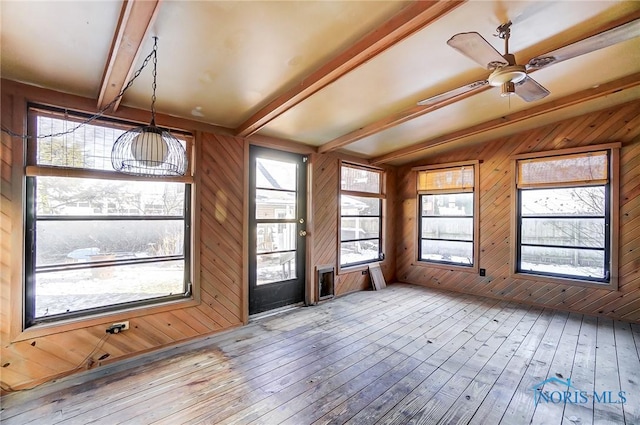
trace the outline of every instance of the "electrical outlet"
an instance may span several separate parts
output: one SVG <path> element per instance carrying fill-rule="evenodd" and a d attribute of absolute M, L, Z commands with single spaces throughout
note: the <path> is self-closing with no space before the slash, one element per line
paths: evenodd
<path fill-rule="evenodd" d="M 121 332 L 129 329 L 129 321 L 122 321 L 124 322 L 119 322 L 111 324 L 106 330 L 106 332 L 112 334 L 120 333 Z"/>
<path fill-rule="evenodd" d="M 129 328 L 129 321 L 124 321 L 122 322 L 114 323 L 114 325 L 121 325 L 121 331 L 128 330 Z"/>

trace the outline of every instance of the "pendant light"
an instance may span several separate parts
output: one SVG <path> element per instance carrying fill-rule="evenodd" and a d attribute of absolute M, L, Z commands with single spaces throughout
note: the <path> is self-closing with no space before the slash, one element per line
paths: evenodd
<path fill-rule="evenodd" d="M 157 72 L 157 37 L 154 37 L 153 58 L 153 76 L 151 110 L 151 121 L 149 125 L 132 129 L 122 134 L 114 143 L 111 154 L 112 165 L 115 170 L 123 173 L 140 176 L 154 177 L 185 176 L 188 162 L 185 149 L 180 141 L 167 130 L 156 127 L 155 120 L 156 84 Z"/>

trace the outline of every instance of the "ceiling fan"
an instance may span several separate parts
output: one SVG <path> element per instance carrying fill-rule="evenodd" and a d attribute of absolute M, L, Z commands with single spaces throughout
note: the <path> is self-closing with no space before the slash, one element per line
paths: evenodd
<path fill-rule="evenodd" d="M 517 63 L 513 54 L 509 53 L 509 41 L 512 23 L 509 21 L 499 26 L 496 30 L 496 36 L 504 40 L 505 54 L 501 54 L 484 38 L 477 32 L 458 33 L 448 40 L 447 44 L 492 72 L 485 80 L 480 80 L 418 102 L 419 106 L 430 106 L 456 97 L 488 85 L 501 88 L 501 96 L 507 96 L 513 94 L 517 95 L 527 102 L 537 101 L 551 93 L 527 74 L 530 72 L 636 37 L 640 35 L 640 18 L 631 21 L 547 53 L 530 59 L 524 66 Z"/>

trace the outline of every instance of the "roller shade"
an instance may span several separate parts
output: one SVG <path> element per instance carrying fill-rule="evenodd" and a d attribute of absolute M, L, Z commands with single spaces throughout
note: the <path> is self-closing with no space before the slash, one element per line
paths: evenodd
<path fill-rule="evenodd" d="M 427 192 L 441 192 L 448 191 L 471 192 L 474 188 L 474 167 L 470 165 L 444 169 L 428 170 L 418 171 L 418 191 Z"/>
<path fill-rule="evenodd" d="M 562 185 L 592 185 L 605 184 L 608 180 L 608 157 L 606 151 L 595 152 L 567 155 L 556 157 L 539 158 L 522 160 L 518 160 L 518 166 L 517 184 L 518 188 L 537 187 L 550 187 Z"/>

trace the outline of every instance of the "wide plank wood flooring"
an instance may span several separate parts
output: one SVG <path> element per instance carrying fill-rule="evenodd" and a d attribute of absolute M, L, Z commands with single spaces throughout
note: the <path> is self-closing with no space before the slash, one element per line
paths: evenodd
<path fill-rule="evenodd" d="M 257 320 L 247 326 L 150 355 L 141 356 L 2 398 L 2 424 L 151 424 L 207 423 L 212 424 L 514 424 L 640 424 L 640 325 L 395 283 L 383 291 L 354 293 L 313 307 L 300 308 Z"/>

